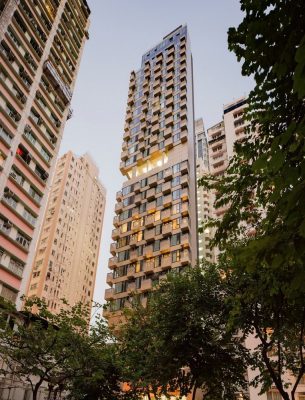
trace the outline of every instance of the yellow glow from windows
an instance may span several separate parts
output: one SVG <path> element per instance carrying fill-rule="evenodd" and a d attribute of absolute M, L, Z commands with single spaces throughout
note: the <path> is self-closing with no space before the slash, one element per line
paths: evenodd
<path fill-rule="evenodd" d="M 162 153 L 156 157 L 152 158 L 141 165 L 136 167 L 133 175 L 137 177 L 150 171 L 155 168 L 160 167 L 168 163 L 168 157 L 166 153 Z M 129 170 L 127 174 L 129 178 Z"/>

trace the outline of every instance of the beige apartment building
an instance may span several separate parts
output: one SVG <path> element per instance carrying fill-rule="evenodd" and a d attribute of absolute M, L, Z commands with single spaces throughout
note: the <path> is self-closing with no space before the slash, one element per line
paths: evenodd
<path fill-rule="evenodd" d="M 86 303 L 91 303 L 93 296 L 99 252 L 105 206 L 106 192 L 98 177 L 99 172 L 97 167 L 89 155 L 77 156 L 69 151 L 58 160 L 45 215 L 36 251 L 27 292 L 28 296 L 37 296 L 46 301 L 50 311 L 55 313 L 64 307 L 63 298 L 71 305 L 79 302 Z"/>
<path fill-rule="evenodd" d="M 114 229 L 112 234 L 113 242 L 110 249 L 112 256 L 109 261 L 110 271 L 107 276 L 107 282 L 111 287 L 105 291 L 105 299 L 110 301 L 110 307 L 104 314 L 112 325 L 116 322 L 122 308 L 126 307 L 132 300 L 133 293 L 139 293 L 144 305 L 150 292 L 170 270 L 178 271 L 190 264 L 194 265 L 197 261 L 197 225 L 194 120 L 192 60 L 189 39 L 186 26 L 180 26 L 143 55 L 140 70 L 131 72 L 127 104 L 120 169 L 126 180 L 121 191 L 117 192 L 117 203 L 115 207 Z"/>
<path fill-rule="evenodd" d="M 46 193 L 48 193 L 65 124 L 72 114 L 70 104 L 84 45 L 88 37 L 88 31 L 90 10 L 85 0 L 1 0 L 0 5 L 0 296 L 21 306 L 20 295 L 24 294 L 30 275 L 35 247 L 46 204 Z"/>
<path fill-rule="evenodd" d="M 205 131 L 202 118 L 195 120 L 196 155 L 196 170 L 197 180 L 206 175 L 210 174 L 209 160 L 208 141 Z M 211 191 L 197 185 L 197 201 L 198 223 L 198 227 L 202 226 L 214 217 L 214 195 Z M 198 233 L 198 249 L 199 261 L 206 260 L 210 262 L 215 262 L 215 250 L 210 248 L 210 241 L 212 241 L 214 229 L 207 227 L 205 227 L 202 233 Z"/>

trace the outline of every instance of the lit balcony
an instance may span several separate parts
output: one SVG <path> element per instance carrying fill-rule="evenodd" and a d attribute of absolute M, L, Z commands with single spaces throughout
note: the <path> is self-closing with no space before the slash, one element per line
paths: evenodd
<path fill-rule="evenodd" d="M 152 227 L 154 224 L 155 220 L 155 216 L 156 215 L 152 214 L 147 216 L 146 217 L 145 223 L 146 227 Z"/>
<path fill-rule="evenodd" d="M 109 288 L 105 290 L 105 300 L 108 301 L 113 300 L 114 298 L 114 288 Z"/>
<path fill-rule="evenodd" d="M 164 221 L 168 220 L 171 216 L 171 209 L 169 208 L 167 209 L 162 211 L 162 221 Z"/>
<path fill-rule="evenodd" d="M 156 208 L 156 202 L 154 201 L 147 204 L 147 211 L 148 213 L 153 212 Z"/>
<path fill-rule="evenodd" d="M 153 253 L 153 246 L 151 245 L 146 245 L 144 249 L 144 256 L 148 258 L 148 257 L 152 257 Z"/>
<path fill-rule="evenodd" d="M 112 239 L 114 240 L 118 239 L 120 235 L 119 230 L 120 229 L 113 229 L 112 232 Z"/>
<path fill-rule="evenodd" d="M 181 209 L 181 213 L 184 217 L 185 216 L 189 215 L 189 206 L 188 202 L 184 202 L 185 203 L 182 203 Z"/>
<path fill-rule="evenodd" d="M 118 263 L 118 259 L 115 255 L 113 258 L 112 256 L 109 260 L 108 266 L 110 270 L 111 269 L 112 269 L 116 267 Z"/>
<path fill-rule="evenodd" d="M 187 201 L 189 197 L 189 192 L 188 188 L 184 188 L 181 193 L 181 198 L 183 201 Z"/>
<path fill-rule="evenodd" d="M 144 263 L 143 269 L 144 273 L 148 274 L 154 272 L 154 264 L 153 260 L 146 260 Z"/>
<path fill-rule="evenodd" d="M 117 243 L 115 242 L 114 242 L 110 244 L 110 252 L 114 257 L 116 254 L 116 249 L 117 251 L 116 247 Z"/>

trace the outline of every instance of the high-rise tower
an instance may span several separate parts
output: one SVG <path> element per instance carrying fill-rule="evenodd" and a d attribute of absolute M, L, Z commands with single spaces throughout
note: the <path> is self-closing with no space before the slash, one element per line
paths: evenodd
<path fill-rule="evenodd" d="M 0 231 L 0 296 L 16 302 L 18 294 L 24 294 L 29 277 L 38 230 L 41 223 L 46 202 L 46 194 L 54 170 L 56 159 L 66 120 L 71 116 L 70 103 L 84 44 L 88 37 L 89 9 L 86 0 L 3 0 L 0 7 Z"/>
<path fill-rule="evenodd" d="M 27 294 L 29 296 L 37 296 L 45 300 L 51 312 L 55 313 L 65 306 L 62 299 L 73 305 L 79 302 L 88 303 L 92 302 L 97 267 L 106 197 L 105 189 L 98 179 L 98 170 L 88 153 L 81 157 L 76 156 L 72 152 L 68 152 L 58 160 L 45 215 L 37 247 Z"/>
<path fill-rule="evenodd" d="M 197 179 L 209 174 L 210 173 L 209 162 L 208 140 L 206 135 L 202 118 L 195 120 L 196 155 L 196 169 Z M 198 226 L 208 222 L 213 216 L 213 211 L 214 195 L 211 190 L 208 190 L 201 186 L 197 186 L 197 202 L 198 222 Z M 198 245 L 199 261 L 206 260 L 211 262 L 215 261 L 215 255 L 213 249 L 210 248 L 210 242 L 213 237 L 214 229 L 205 227 L 202 233 L 198 233 Z"/>
<path fill-rule="evenodd" d="M 127 179 L 121 191 L 117 193 L 116 215 L 114 219 L 113 242 L 110 249 L 113 256 L 109 261 L 109 268 L 113 271 L 107 274 L 107 282 L 111 287 L 105 291 L 105 298 L 112 301 L 110 309 L 105 312 L 111 323 L 115 323 L 115 316 L 127 303 L 134 292 L 140 293 L 144 304 L 148 293 L 165 275 L 171 269 L 178 270 L 189 264 L 195 264 L 197 257 L 197 227 L 195 157 L 192 58 L 186 26 L 181 26 L 163 38 L 162 42 L 152 48 L 143 55 L 140 70 L 131 73 L 122 148 L 120 170 Z"/>

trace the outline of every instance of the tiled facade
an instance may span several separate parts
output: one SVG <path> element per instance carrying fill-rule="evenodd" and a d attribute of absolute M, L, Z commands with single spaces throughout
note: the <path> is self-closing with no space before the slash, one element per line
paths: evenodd
<path fill-rule="evenodd" d="M 195 121 L 196 154 L 196 168 L 197 180 L 205 175 L 210 174 L 209 161 L 208 140 L 205 132 L 203 120 L 201 119 Z M 212 192 L 199 185 L 197 188 L 197 200 L 198 222 L 198 227 L 205 223 L 214 216 L 213 211 L 214 196 Z M 211 262 L 215 262 L 215 253 L 213 249 L 210 249 L 210 242 L 213 236 L 213 228 L 205 228 L 203 232 L 198 234 L 198 245 L 199 261 L 206 260 Z"/>
<path fill-rule="evenodd" d="M 57 155 L 65 123 L 72 113 L 69 107 L 84 44 L 88 36 L 88 28 L 90 11 L 85 0 L 3 0 L 0 9 L 0 232 L 0 296 L 20 304 L 17 296 L 24 294 L 29 277 L 33 253 L 46 202 L 46 196 L 55 165 Z"/>
<path fill-rule="evenodd" d="M 178 28 L 164 38 L 162 42 L 143 55 L 141 67 L 138 71 L 131 73 L 127 105 L 126 119 L 121 158 L 120 170 L 127 179 L 122 188 L 117 194 L 117 203 L 115 207 L 114 229 L 112 234 L 113 242 L 110 249 L 113 256 L 109 261 L 110 271 L 107 276 L 107 282 L 111 287 L 105 291 L 105 299 L 111 301 L 111 305 L 104 315 L 113 321 L 116 312 L 127 305 L 133 292 L 140 293 L 144 305 L 149 291 L 172 269 L 178 270 L 189 264 L 195 264 L 197 260 L 197 228 L 194 126 L 192 60 L 187 29 L 184 25 Z"/>
<path fill-rule="evenodd" d="M 99 171 L 89 155 L 78 157 L 70 151 L 58 160 L 44 220 L 37 247 L 27 294 L 29 296 L 38 296 L 47 302 L 49 310 L 55 313 L 66 306 L 62 302 L 63 297 L 71 305 L 81 302 L 90 304 L 93 296 L 105 206 L 106 192 L 98 177 Z"/>

